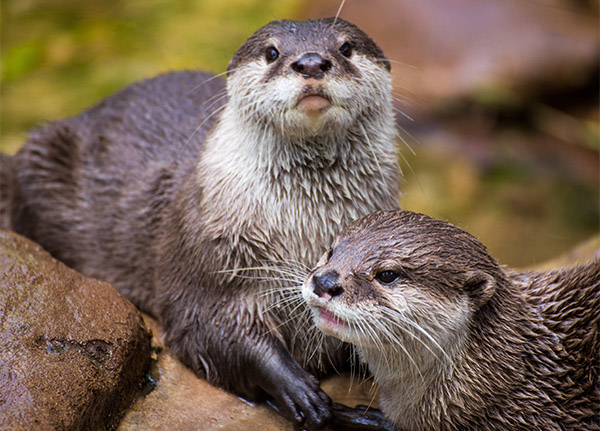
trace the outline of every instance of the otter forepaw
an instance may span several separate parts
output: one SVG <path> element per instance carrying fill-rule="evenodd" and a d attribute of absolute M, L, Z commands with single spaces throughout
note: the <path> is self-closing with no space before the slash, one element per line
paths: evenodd
<path fill-rule="evenodd" d="M 293 381 L 287 380 L 284 385 L 280 386 L 280 390 L 270 393 L 274 398 L 273 403 L 275 408 L 284 416 L 294 422 L 295 429 L 300 430 L 308 430 L 313 431 L 322 429 L 331 422 L 332 418 L 331 404 L 331 400 L 327 394 L 320 389 L 318 380 L 303 370 L 299 370 L 305 375 L 296 375 L 293 379 Z"/>
<path fill-rule="evenodd" d="M 321 390 L 317 379 L 299 366 L 295 360 L 286 352 L 280 350 L 280 354 L 267 356 L 259 366 L 260 374 L 256 375 L 254 382 L 265 392 L 269 395 L 270 403 L 285 417 L 294 422 L 297 429 L 314 431 L 322 429 L 332 421 L 331 400 L 327 394 Z"/>

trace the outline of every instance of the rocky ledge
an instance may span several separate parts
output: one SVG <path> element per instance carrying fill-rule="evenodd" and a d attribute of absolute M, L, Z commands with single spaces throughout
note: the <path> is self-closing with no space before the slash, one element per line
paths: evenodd
<path fill-rule="evenodd" d="M 37 245 L 13 233 L 0 231 L 0 416 L 4 430 L 22 430 L 43 429 L 78 430 L 115 429 L 126 409 L 131 405 L 140 389 L 150 361 L 150 335 L 139 312 L 109 284 L 86 278 L 57 261 Z"/>

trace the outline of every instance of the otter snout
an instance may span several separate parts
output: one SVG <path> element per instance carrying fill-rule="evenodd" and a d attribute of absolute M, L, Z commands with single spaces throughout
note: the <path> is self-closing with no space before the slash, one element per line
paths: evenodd
<path fill-rule="evenodd" d="M 291 64 L 291 69 L 306 78 L 322 79 L 325 75 L 332 67 L 332 62 L 314 51 L 303 55 L 296 61 Z"/>
<path fill-rule="evenodd" d="M 330 271 L 320 274 L 315 274 L 312 280 L 313 290 L 316 295 L 326 300 L 339 295 L 343 293 L 344 289 L 339 281 L 339 274 L 335 271 Z"/>

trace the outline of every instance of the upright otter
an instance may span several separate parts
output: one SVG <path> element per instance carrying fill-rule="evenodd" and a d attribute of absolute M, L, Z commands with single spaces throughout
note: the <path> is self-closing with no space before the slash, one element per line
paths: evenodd
<path fill-rule="evenodd" d="M 518 273 L 501 267 L 475 238 L 451 224 L 407 211 L 374 213 L 348 226 L 335 240 L 330 250 L 308 277 L 303 287 L 303 296 L 312 309 L 316 324 L 324 332 L 356 345 L 360 356 L 366 361 L 380 388 L 380 405 L 385 415 L 401 430 L 528 430 L 600 429 L 600 369 L 600 260 L 573 268 L 543 272 Z"/>
<path fill-rule="evenodd" d="M 271 396 L 284 415 L 308 427 L 320 428 L 330 417 L 329 400 L 314 377 L 343 365 L 349 352 L 333 337 L 317 353 L 308 324 L 293 320 L 293 307 L 286 298 L 291 294 L 267 267 L 294 265 L 313 266 L 337 231 L 352 220 L 375 210 L 398 208 L 400 171 L 397 164 L 396 131 L 392 102 L 390 66 L 380 48 L 359 28 L 338 18 L 303 22 L 273 21 L 255 32 L 234 55 L 227 69 L 227 84 L 203 72 L 173 72 L 126 88 L 80 115 L 37 129 L 13 160 L 14 186 L 11 214 L 13 229 L 37 241 L 55 256 L 86 275 L 108 281 L 142 309 L 158 317 L 165 329 L 166 343 L 184 363 L 211 382 L 252 400 Z"/>

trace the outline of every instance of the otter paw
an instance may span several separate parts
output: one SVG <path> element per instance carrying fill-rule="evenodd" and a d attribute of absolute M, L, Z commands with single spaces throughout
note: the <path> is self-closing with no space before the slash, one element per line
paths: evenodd
<path fill-rule="evenodd" d="M 331 400 L 328 395 L 319 388 L 319 382 L 311 375 L 303 371 L 304 376 L 295 378 L 293 383 L 288 381 L 286 385 L 280 386 L 281 390 L 276 393 L 272 393 L 274 407 L 284 416 L 294 422 L 295 429 L 300 430 L 307 430 L 311 431 L 320 430 L 330 423 L 333 418 L 331 408 Z"/>

